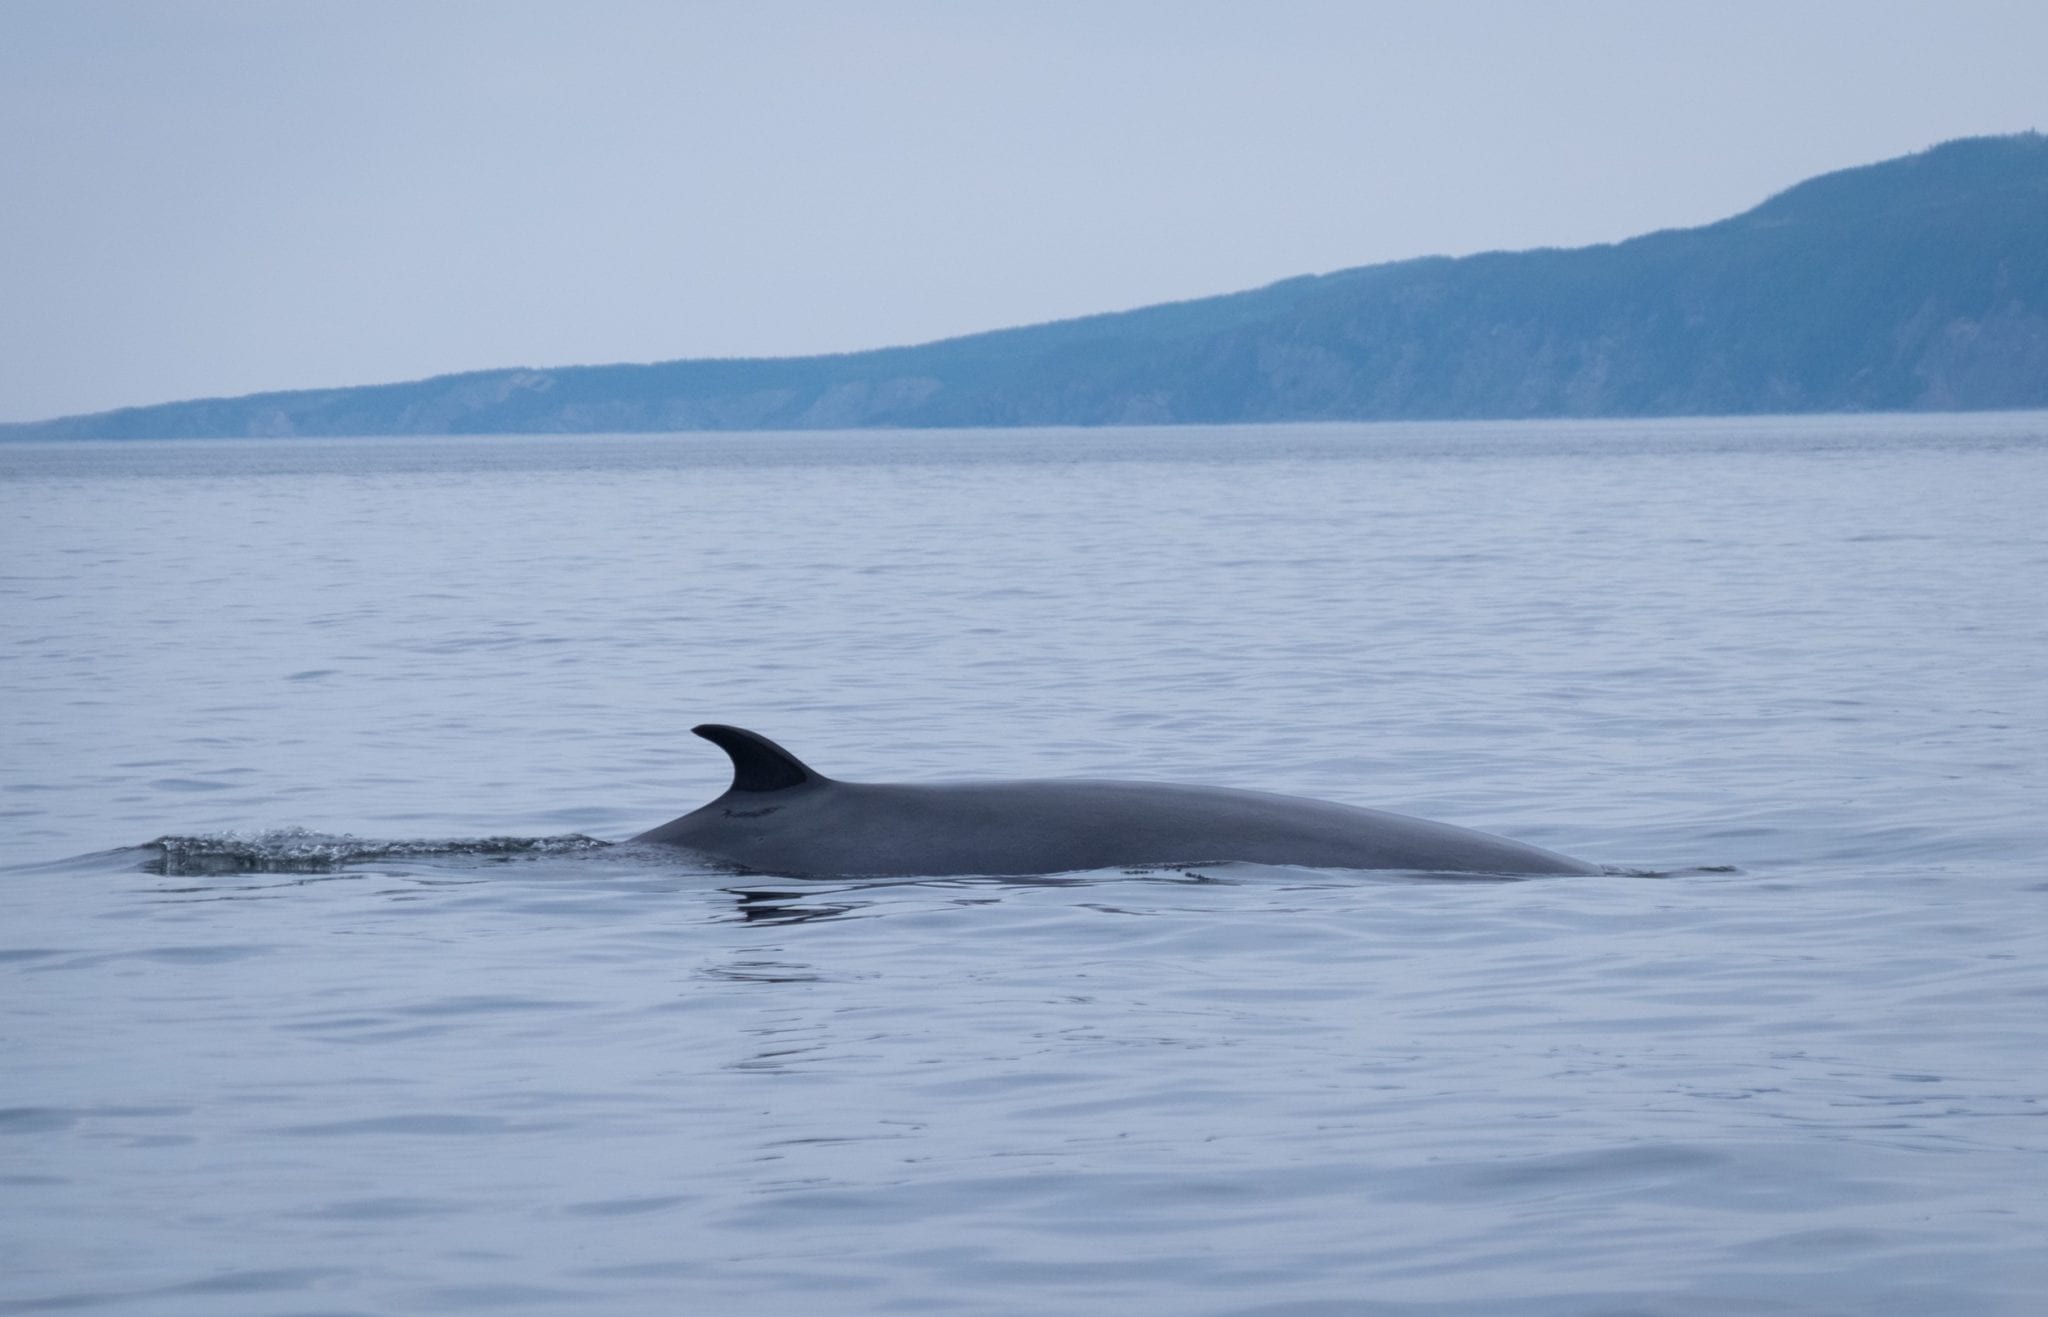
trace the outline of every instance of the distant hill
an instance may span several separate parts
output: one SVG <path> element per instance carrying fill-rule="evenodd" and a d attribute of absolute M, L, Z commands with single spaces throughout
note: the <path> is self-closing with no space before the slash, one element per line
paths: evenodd
<path fill-rule="evenodd" d="M 2048 407 L 2048 136 L 2029 134 L 1955 141 L 1912 156 L 1814 177 L 1727 221 L 1594 247 L 1410 260 L 1288 280 L 1253 291 L 895 348 L 832 356 L 484 371 L 405 383 L 182 402 L 0 428 L 12 438 L 579 432 L 1711 414 Z"/>

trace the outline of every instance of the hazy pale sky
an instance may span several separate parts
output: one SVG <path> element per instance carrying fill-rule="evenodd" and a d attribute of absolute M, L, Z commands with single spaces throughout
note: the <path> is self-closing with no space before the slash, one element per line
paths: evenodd
<path fill-rule="evenodd" d="M 263 389 L 383 382 L 471 368 L 845 351 L 1234 290 L 1289 276 L 1418 255 L 1599 242 L 1724 217 L 1814 173 L 1899 155 L 1957 136 L 2048 128 L 2048 5 L 2039 0 L 1357 3 L 1317 0 L 693 2 L 461 0 L 0 0 L 0 421 Z"/>

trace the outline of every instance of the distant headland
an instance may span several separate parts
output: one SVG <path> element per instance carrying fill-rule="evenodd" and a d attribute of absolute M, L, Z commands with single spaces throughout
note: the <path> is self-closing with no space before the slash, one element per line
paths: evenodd
<path fill-rule="evenodd" d="M 1286 280 L 1257 290 L 901 347 L 827 356 L 481 371 L 408 382 L 177 402 L 0 427 L 4 438 L 108 438 L 608 432 L 886 427 L 971 427 L 1996 409 L 2048 406 L 2048 136 L 2034 133 L 1956 140 L 1913 155 L 1811 178 L 1728 220 L 1591 247 L 1414 259 Z"/>

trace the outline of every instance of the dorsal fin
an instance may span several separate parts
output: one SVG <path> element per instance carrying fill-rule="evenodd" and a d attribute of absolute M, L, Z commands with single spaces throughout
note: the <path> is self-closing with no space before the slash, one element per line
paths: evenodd
<path fill-rule="evenodd" d="M 828 780 L 811 770 L 794 756 L 767 738 L 741 728 L 717 724 L 694 726 L 693 733 L 714 743 L 726 752 L 733 762 L 734 778 L 730 790 L 745 792 L 771 792 Z"/>

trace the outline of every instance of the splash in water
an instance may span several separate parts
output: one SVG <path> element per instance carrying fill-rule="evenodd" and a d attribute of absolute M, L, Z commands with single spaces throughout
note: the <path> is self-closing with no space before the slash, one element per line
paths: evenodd
<path fill-rule="evenodd" d="M 585 853 L 607 849 L 611 843 L 579 834 L 533 837 L 492 837 L 472 839 L 381 840 L 320 833 L 300 828 L 283 828 L 251 833 L 236 832 L 160 837 L 142 847 L 145 871 L 170 876 L 234 873 L 327 873 L 360 864 L 407 859 L 503 859 Z"/>

